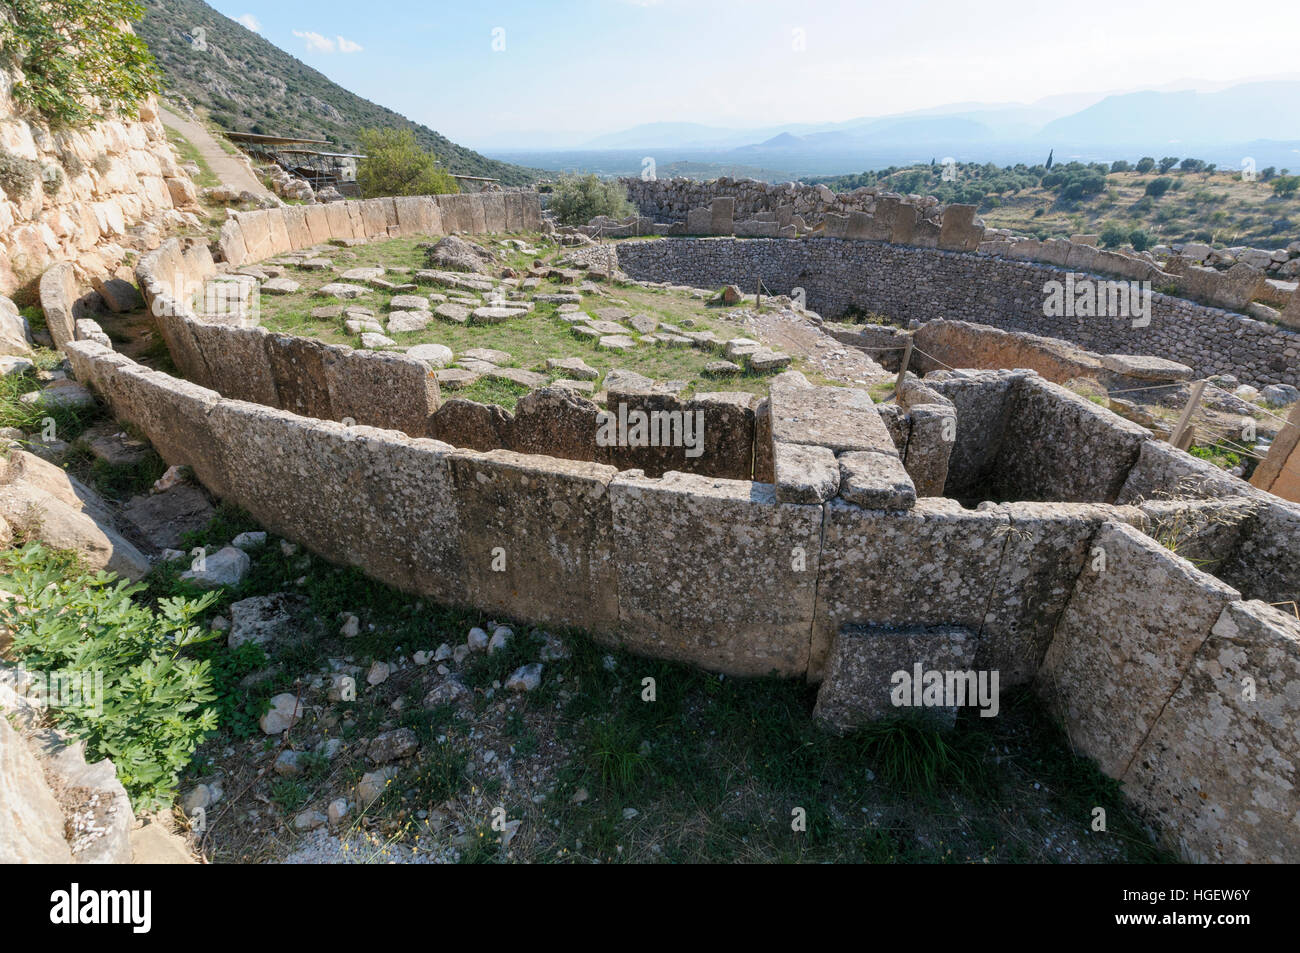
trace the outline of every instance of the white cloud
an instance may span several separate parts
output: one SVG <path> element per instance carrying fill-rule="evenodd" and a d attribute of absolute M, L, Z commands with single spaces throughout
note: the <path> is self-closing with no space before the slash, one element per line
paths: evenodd
<path fill-rule="evenodd" d="M 335 38 L 327 37 L 315 32 L 294 30 L 293 35 L 304 40 L 309 52 L 318 52 L 330 54 L 340 52 L 345 54 L 359 52 L 364 49 L 361 45 L 338 34 Z"/>
<path fill-rule="evenodd" d="M 335 41 L 316 32 L 293 30 L 293 35 L 304 40 L 309 51 L 332 53 L 336 50 Z"/>
<path fill-rule="evenodd" d="M 235 21 L 241 24 L 251 31 L 257 33 L 261 33 L 261 25 L 259 20 L 252 13 L 247 13 L 235 18 Z"/>

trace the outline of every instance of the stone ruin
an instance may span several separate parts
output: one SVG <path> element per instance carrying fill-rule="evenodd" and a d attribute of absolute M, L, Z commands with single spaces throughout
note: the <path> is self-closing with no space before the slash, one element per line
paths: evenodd
<path fill-rule="evenodd" d="M 245 508 L 267 529 L 402 590 L 539 624 L 576 627 L 632 651 L 733 675 L 779 674 L 820 683 L 816 716 L 836 731 L 891 713 L 890 677 L 901 669 L 998 672 L 1002 686 L 1031 685 L 1064 724 L 1073 745 L 1118 779 L 1188 858 L 1204 861 L 1296 861 L 1300 622 L 1277 605 L 1300 599 L 1300 509 L 1155 439 L 1152 433 L 1028 370 L 940 371 L 903 380 L 895 403 L 877 404 L 865 390 L 813 384 L 795 371 L 777 375 L 766 398 L 700 395 L 690 404 L 635 374 L 610 390 L 615 399 L 647 412 L 701 411 L 706 451 L 691 462 L 674 447 L 603 448 L 595 438 L 597 405 L 570 391 L 536 390 L 509 419 L 464 407 L 451 426 L 439 423 L 444 404 L 426 367 L 399 355 L 354 351 L 201 317 L 177 288 L 199 287 L 218 270 L 205 245 L 170 241 L 140 261 L 137 275 L 176 365 L 189 380 L 142 367 L 90 333 L 64 343 L 75 373 L 148 439 L 169 464 L 188 464 L 211 493 Z M 492 223 L 486 195 L 452 204 L 378 200 L 238 215 L 221 233 L 227 262 L 245 263 L 338 236 L 355 239 L 446 230 L 451 216 Z M 528 229 L 534 213 L 506 208 L 504 231 Z"/>
<path fill-rule="evenodd" d="M 612 228 L 604 223 L 598 233 L 610 238 L 644 234 L 789 238 L 815 236 L 888 242 L 901 245 L 971 252 L 1017 261 L 1031 261 L 1132 280 L 1149 281 L 1157 288 L 1217 308 L 1244 312 L 1263 322 L 1300 329 L 1300 296 L 1295 279 L 1300 277 L 1300 241 L 1273 251 L 1243 248 L 1216 250 L 1198 243 L 1158 246 L 1149 252 L 1128 253 L 1099 249 L 1099 235 L 1083 235 L 1040 241 L 999 229 L 986 229 L 977 218 L 975 205 L 941 204 L 934 196 L 904 195 L 869 186 L 838 194 L 823 185 L 775 184 L 724 177 L 706 183 L 689 179 L 645 180 L 631 177 L 621 179 L 640 214 L 634 223 Z"/>

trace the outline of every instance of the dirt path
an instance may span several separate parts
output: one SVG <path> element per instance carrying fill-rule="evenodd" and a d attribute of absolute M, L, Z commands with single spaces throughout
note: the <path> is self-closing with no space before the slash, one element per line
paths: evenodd
<path fill-rule="evenodd" d="M 262 198 L 270 197 L 271 193 L 249 170 L 246 165 L 225 151 L 201 123 L 183 118 L 160 104 L 160 115 L 164 126 L 179 133 L 195 147 L 209 167 L 225 187 L 241 192 L 248 191 Z"/>
<path fill-rule="evenodd" d="M 743 323 L 748 335 L 780 351 L 803 358 L 806 366 L 827 379 L 850 385 L 870 385 L 893 377 L 863 351 L 839 342 L 804 318 L 789 310 L 770 308 L 759 313 L 747 310 Z"/>

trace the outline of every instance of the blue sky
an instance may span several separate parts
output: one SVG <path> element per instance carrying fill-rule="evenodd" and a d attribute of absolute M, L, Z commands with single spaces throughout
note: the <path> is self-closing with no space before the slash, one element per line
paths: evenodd
<path fill-rule="evenodd" d="M 994 5 L 958 0 L 855 2 L 840 0 L 558 0 L 433 3 L 414 0 L 209 0 L 221 13 L 255 26 L 264 37 L 358 94 L 401 112 L 464 144 L 500 143 L 536 130 L 573 132 L 578 139 L 651 121 L 697 122 L 730 127 L 844 120 L 961 102 L 1026 102 L 1068 93 L 1216 85 L 1235 80 L 1295 74 L 1300 5 L 1284 3 L 1265 12 L 1208 0 L 1053 3 L 1042 0 L 1004 0 Z"/>

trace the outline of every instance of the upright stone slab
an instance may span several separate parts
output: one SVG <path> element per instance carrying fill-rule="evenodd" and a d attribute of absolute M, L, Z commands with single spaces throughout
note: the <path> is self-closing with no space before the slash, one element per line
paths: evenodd
<path fill-rule="evenodd" d="M 999 670 L 1002 685 L 1009 686 L 1030 683 L 1038 671 L 1054 631 L 1087 560 L 1095 558 L 1091 542 L 1102 524 L 1109 520 L 1125 519 L 1134 524 L 1141 521 L 1140 512 L 1095 504 L 1016 502 L 999 505 L 994 512 L 1009 518 L 1007 531 L 1002 538 L 1002 552 L 997 577 L 982 623 L 979 668 Z"/>
<path fill-rule="evenodd" d="M 914 508 L 900 512 L 864 509 L 837 498 L 826 503 L 820 576 L 810 664 L 810 679 L 821 679 L 833 635 L 845 624 L 908 626 L 959 625 L 978 633 L 998 576 L 1009 518 L 1003 513 L 966 510 L 953 500 L 925 498 L 917 500 Z"/>
<path fill-rule="evenodd" d="M 618 626 L 618 579 L 609 487 L 617 472 L 610 466 L 499 451 L 484 454 L 458 452 L 451 457 L 457 510 L 463 535 L 462 549 L 472 605 L 488 611 L 500 612 L 535 623 L 579 626 L 598 635 L 614 633 Z"/>
<path fill-rule="evenodd" d="M 506 207 L 503 193 L 481 193 L 478 197 L 483 208 L 485 223 L 485 232 L 489 234 L 500 234 L 508 232 Z"/>
<path fill-rule="evenodd" d="M 248 252 L 244 239 L 241 226 L 237 219 L 228 219 L 222 226 L 219 234 L 218 243 L 222 259 L 233 268 L 237 268 L 245 264 L 248 260 Z"/>
<path fill-rule="evenodd" d="M 722 236 L 732 235 L 733 231 L 735 201 L 734 197 L 719 197 L 712 200 L 710 207 L 710 234 Z"/>
<path fill-rule="evenodd" d="M 889 239 L 890 243 L 901 244 L 912 244 L 917 223 L 919 219 L 919 211 L 914 205 L 904 203 L 899 205 L 895 213 Z"/>
<path fill-rule="evenodd" d="M 1107 521 L 1095 535 L 1092 546 L 1102 557 L 1088 559 L 1055 633 L 1035 683 L 1050 712 L 1064 724 L 1073 747 L 1093 758 L 1107 775 L 1121 778 L 1225 606 L 1239 598 L 1239 592 L 1201 571 L 1132 527 Z"/>
<path fill-rule="evenodd" d="M 1290 502 L 1268 494 L 1253 493 L 1257 504 L 1252 517 L 1243 526 L 1240 544 L 1234 553 L 1219 567 L 1219 575 L 1242 591 L 1246 597 L 1273 603 L 1300 602 L 1300 504 Z"/>
<path fill-rule="evenodd" d="M 308 230 L 310 246 L 326 244 L 333 237 L 329 223 L 328 204 L 303 205 L 305 218 Z"/>
<path fill-rule="evenodd" d="M 325 368 L 326 362 L 341 350 L 317 340 L 285 334 L 273 334 L 265 338 L 267 353 L 278 392 L 281 409 L 303 416 L 331 420 L 335 418 L 331 405 L 329 383 Z"/>
<path fill-rule="evenodd" d="M 1232 602 L 1224 609 L 1124 776 L 1125 792 L 1161 823 L 1168 843 L 1195 863 L 1300 863 L 1300 840 L 1296 837 L 1300 814 L 1300 693 L 1300 622 L 1260 601 Z"/>
<path fill-rule="evenodd" d="M 983 228 L 974 223 L 976 205 L 950 204 L 943 209 L 938 247 L 943 249 L 973 252 L 978 246 L 983 234 Z"/>
<path fill-rule="evenodd" d="M 706 208 L 693 208 L 688 210 L 686 220 L 686 232 L 691 235 L 706 235 L 711 234 L 712 222 L 712 215 L 710 210 Z"/>
<path fill-rule="evenodd" d="M 975 660 L 978 637 L 972 630 L 955 626 L 915 627 L 861 626 L 842 626 L 833 641 L 825 677 L 819 689 L 813 717 L 837 733 L 846 733 L 875 721 L 905 717 L 923 718 L 946 728 L 954 724 L 960 707 L 975 706 L 980 700 Z M 945 700 L 956 704 L 927 704 L 924 674 L 931 672 L 940 673 L 939 690 Z M 985 697 L 993 710 L 992 682 L 985 673 Z M 954 689 L 950 695 L 944 689 L 950 684 Z M 930 702 L 937 700 L 932 688 Z M 966 673 L 976 676 L 973 683 Z"/>
<path fill-rule="evenodd" d="M 1249 494 L 1248 486 L 1207 461 L 1201 460 L 1162 441 L 1148 440 L 1140 446 L 1138 457 L 1115 501 L 1120 504 L 1132 504 L 1148 499 L 1216 499 Z"/>
<path fill-rule="evenodd" d="M 1152 437 L 1151 432 L 1063 388 L 1035 376 L 1021 379 L 1013 392 L 1011 408 L 994 470 L 996 487 L 1002 499 L 1114 503 L 1139 456 L 1141 445 Z"/>
<path fill-rule="evenodd" d="M 280 400 L 274 374 L 267 349 L 268 332 L 262 327 L 240 327 L 225 325 L 212 325 L 194 320 L 188 326 L 203 356 L 209 373 L 209 386 L 225 397 L 279 407 Z"/>
<path fill-rule="evenodd" d="M 498 405 L 487 405 L 459 398 L 453 398 L 443 402 L 431 418 L 430 433 L 432 437 L 456 447 L 486 452 L 493 450 L 514 448 L 514 417 Z"/>
<path fill-rule="evenodd" d="M 688 662 L 733 675 L 803 675 L 807 669 L 809 633 L 817 584 L 822 508 L 777 502 L 772 486 L 674 473 L 656 481 L 631 472 L 619 474 L 611 484 L 619 584 L 622 642 L 632 652 Z"/>
<path fill-rule="evenodd" d="M 338 350 L 325 354 L 324 369 L 330 407 L 335 419 L 352 421 L 357 424 L 401 431 L 413 437 L 421 437 L 430 434 L 430 417 L 439 405 L 439 389 L 434 375 L 423 362 L 402 354 L 370 351 Z"/>

